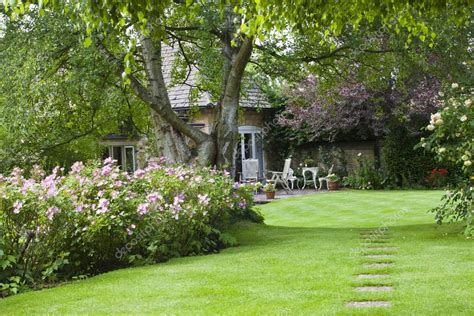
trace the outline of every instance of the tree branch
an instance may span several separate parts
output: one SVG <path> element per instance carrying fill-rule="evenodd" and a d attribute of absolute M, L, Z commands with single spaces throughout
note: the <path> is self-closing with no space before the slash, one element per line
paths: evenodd
<path fill-rule="evenodd" d="M 116 74 L 120 77 L 124 71 L 124 67 L 122 62 L 114 55 L 109 51 L 101 41 L 97 40 L 96 45 L 99 50 L 106 59 L 115 69 Z M 153 103 L 154 101 L 152 96 L 149 92 L 139 81 L 135 76 L 129 74 L 130 84 L 135 93 L 145 102 L 149 104 Z"/>

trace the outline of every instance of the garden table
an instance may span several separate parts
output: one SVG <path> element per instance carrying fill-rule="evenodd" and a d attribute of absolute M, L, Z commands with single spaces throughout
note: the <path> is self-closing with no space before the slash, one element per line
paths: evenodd
<path fill-rule="evenodd" d="M 318 167 L 303 167 L 302 169 L 302 173 L 304 181 L 304 184 L 302 188 L 303 189 L 306 187 L 307 181 L 312 181 L 306 179 L 306 172 L 310 172 L 312 175 L 312 180 L 316 190 L 317 188 L 317 184 L 316 180 L 319 169 Z"/>

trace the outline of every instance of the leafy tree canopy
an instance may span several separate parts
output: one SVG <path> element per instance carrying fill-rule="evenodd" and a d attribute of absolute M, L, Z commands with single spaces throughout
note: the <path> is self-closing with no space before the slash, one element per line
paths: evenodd
<path fill-rule="evenodd" d="M 40 19 L 35 11 L 21 18 L 7 22 L 0 40 L 0 72 L 4 74 L 0 79 L 0 141 L 3 143 L 0 152 L 1 167 L 6 170 L 14 165 L 26 165 L 34 163 L 53 164 L 69 164 L 76 160 L 84 160 L 95 157 L 101 152 L 97 141 L 105 134 L 118 132 L 123 122 L 132 119 L 140 131 L 146 130 L 148 119 L 143 112 L 144 107 L 119 86 L 115 74 L 111 72 L 103 58 L 93 47 L 85 48 L 75 27 L 64 17 L 49 12 Z"/>

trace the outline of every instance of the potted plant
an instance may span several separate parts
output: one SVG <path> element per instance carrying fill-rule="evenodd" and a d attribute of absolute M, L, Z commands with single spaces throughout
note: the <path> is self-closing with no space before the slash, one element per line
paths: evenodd
<path fill-rule="evenodd" d="M 260 182 L 256 182 L 254 188 L 255 190 L 254 191 L 256 194 L 259 193 L 262 187 L 262 183 Z"/>
<path fill-rule="evenodd" d="M 330 174 L 326 177 L 328 182 L 328 186 L 329 190 L 338 190 L 339 186 L 340 179 L 336 174 L 332 173 L 333 174 Z"/>
<path fill-rule="evenodd" d="M 271 183 L 266 183 L 263 188 L 264 192 L 265 190 L 266 198 L 269 199 L 274 199 L 275 197 L 276 188 L 275 184 Z"/>

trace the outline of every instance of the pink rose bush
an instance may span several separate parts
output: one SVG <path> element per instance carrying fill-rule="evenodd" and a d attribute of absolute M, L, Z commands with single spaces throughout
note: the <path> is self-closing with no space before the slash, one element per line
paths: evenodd
<path fill-rule="evenodd" d="M 232 221 L 244 217 L 261 220 L 258 214 L 251 212 L 252 198 L 251 188 L 234 187 L 234 182 L 227 172 L 208 168 L 192 168 L 151 161 L 145 169 L 141 169 L 130 175 L 120 170 L 110 158 L 103 162 L 85 165 L 81 162 L 75 163 L 67 174 L 58 166 L 48 176 L 36 166 L 27 176 L 23 170 L 16 167 L 10 175 L 0 175 L 0 295 L 16 293 L 19 289 L 69 279 L 73 277 L 91 275 L 124 266 L 159 262 L 174 256 L 195 255 L 217 251 L 226 245 L 221 230 Z"/>

